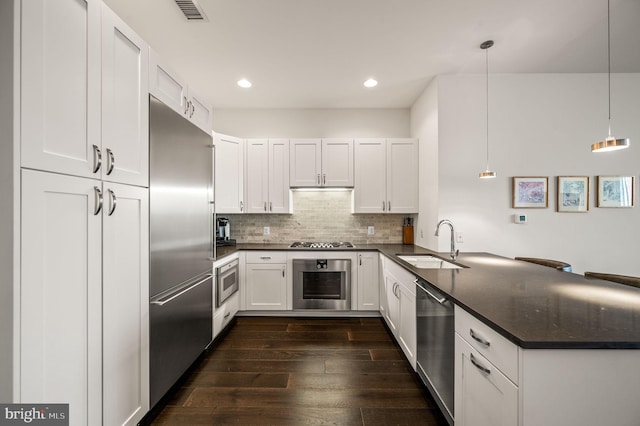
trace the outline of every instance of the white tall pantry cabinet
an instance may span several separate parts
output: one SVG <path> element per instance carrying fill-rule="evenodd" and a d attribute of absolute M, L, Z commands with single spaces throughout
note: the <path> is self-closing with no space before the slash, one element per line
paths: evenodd
<path fill-rule="evenodd" d="M 137 424 L 148 410 L 148 45 L 98 0 L 14 0 L 0 5 L 0 26 L 13 37 L 2 37 L 0 77 L 0 136 L 0 164 L 3 175 L 0 194 L 7 203 L 3 205 L 0 232 L 3 241 L 0 337 L 6 343 L 0 351 L 0 400 L 4 402 L 49 403 L 70 403 L 70 425 L 105 424 Z"/>

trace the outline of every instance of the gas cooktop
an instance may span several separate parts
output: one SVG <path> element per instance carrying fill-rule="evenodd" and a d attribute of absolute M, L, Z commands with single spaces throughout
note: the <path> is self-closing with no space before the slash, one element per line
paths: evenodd
<path fill-rule="evenodd" d="M 289 247 L 292 248 L 319 248 L 323 249 L 340 248 L 353 248 L 355 247 L 352 243 L 348 242 L 307 242 L 297 241 L 292 243 Z"/>

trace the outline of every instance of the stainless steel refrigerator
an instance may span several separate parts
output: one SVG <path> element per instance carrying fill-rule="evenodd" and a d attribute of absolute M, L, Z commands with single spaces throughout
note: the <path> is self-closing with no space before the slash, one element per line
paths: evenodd
<path fill-rule="evenodd" d="M 155 98 L 150 96 L 150 305 L 150 403 L 153 408 L 157 403 L 210 343 L 212 339 L 212 310 L 213 210 L 212 137 Z"/>

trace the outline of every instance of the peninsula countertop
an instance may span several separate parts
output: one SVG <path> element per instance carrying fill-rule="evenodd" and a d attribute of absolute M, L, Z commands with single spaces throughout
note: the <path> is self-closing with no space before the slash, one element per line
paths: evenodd
<path fill-rule="evenodd" d="M 399 258 L 397 254 L 431 254 L 450 261 L 448 253 L 438 253 L 413 245 L 391 244 L 358 244 L 354 249 L 331 249 L 331 251 L 378 251 L 402 266 L 450 297 L 454 302 L 519 346 L 525 349 L 640 349 L 640 289 L 606 281 L 585 279 L 582 275 L 571 273 L 487 253 L 460 253 L 455 263 L 464 267 L 460 269 L 419 269 Z M 240 250 L 279 250 L 296 251 L 308 249 L 290 249 L 287 244 L 241 244 L 218 251 L 218 257 Z"/>

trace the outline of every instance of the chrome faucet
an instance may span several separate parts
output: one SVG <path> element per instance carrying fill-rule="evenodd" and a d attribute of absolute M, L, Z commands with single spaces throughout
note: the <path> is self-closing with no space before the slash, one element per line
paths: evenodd
<path fill-rule="evenodd" d="M 451 259 L 455 261 L 457 256 L 458 256 L 459 250 L 456 250 L 455 243 L 455 232 L 453 223 L 449 219 L 444 219 L 439 221 L 436 227 L 435 232 L 435 236 L 439 236 L 439 232 L 441 225 L 446 224 L 450 227 L 451 233 L 451 238 L 450 255 Z"/>

